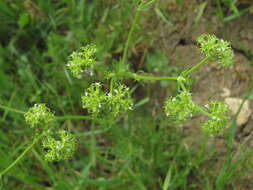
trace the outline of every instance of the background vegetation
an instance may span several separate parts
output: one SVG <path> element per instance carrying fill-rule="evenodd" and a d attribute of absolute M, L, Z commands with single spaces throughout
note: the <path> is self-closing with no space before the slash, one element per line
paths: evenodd
<path fill-rule="evenodd" d="M 164 97 L 175 92 L 175 86 L 166 82 L 141 84 L 130 80 L 124 82 L 132 87 L 136 105 L 134 111 L 120 120 L 112 129 L 108 130 L 106 124 L 96 125 L 95 130 L 91 130 L 89 121 L 65 121 L 60 124 L 65 128 L 70 128 L 78 139 L 79 148 L 73 160 L 55 163 L 48 163 L 43 160 L 39 146 L 32 149 L 16 168 L 12 169 L 10 173 L 1 180 L 1 188 L 5 190 L 40 189 L 69 190 L 69 189 L 108 190 L 120 189 L 124 190 L 191 189 L 253 189 L 253 182 L 249 181 L 253 167 L 252 152 L 243 148 L 234 152 L 233 140 L 225 138 L 223 151 L 218 151 L 212 140 L 198 135 L 195 143 L 187 143 L 188 136 L 182 129 L 170 123 L 162 113 Z M 82 108 L 80 96 L 88 86 L 90 82 L 98 79 L 91 76 L 81 80 L 74 79 L 66 68 L 66 63 L 69 54 L 83 45 L 91 43 L 97 44 L 98 51 L 97 60 L 106 64 L 112 64 L 118 61 L 123 52 L 123 48 L 138 4 L 137 0 L 18 0 L 0 0 L 0 103 L 12 107 L 25 111 L 35 103 L 45 102 L 58 115 L 77 115 L 86 114 Z M 158 1 L 146 10 L 138 21 L 130 46 L 128 61 L 133 70 L 142 70 L 163 75 L 180 72 L 185 65 L 170 62 L 170 58 L 157 44 L 158 39 L 157 22 L 161 20 L 167 25 L 176 24 L 181 15 L 173 14 L 170 10 L 180 10 L 189 4 L 188 0 L 178 0 L 170 2 Z M 26 126 L 23 116 L 15 113 L 1 110 L 0 127 L 0 169 L 4 168 L 19 155 L 29 142 L 32 131 Z M 198 1 L 195 6 L 196 13 L 193 19 L 198 28 L 206 11 L 211 7 L 212 13 L 217 19 L 226 33 L 225 25 L 245 15 L 250 15 L 252 7 L 250 1 L 222 0 L 215 1 Z M 252 58 L 250 51 L 241 46 L 236 46 L 238 51 L 243 52 L 248 59 Z M 96 133 L 96 147 L 92 146 L 91 134 Z M 189 43 L 183 37 L 179 44 Z"/>

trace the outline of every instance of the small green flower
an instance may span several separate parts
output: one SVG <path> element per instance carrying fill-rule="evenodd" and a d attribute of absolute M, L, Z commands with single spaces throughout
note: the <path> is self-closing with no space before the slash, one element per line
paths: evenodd
<path fill-rule="evenodd" d="M 93 73 L 93 67 L 95 64 L 94 54 L 96 53 L 96 49 L 95 45 L 88 45 L 83 47 L 82 48 L 81 46 L 80 51 L 73 52 L 69 57 L 69 62 L 68 60 L 67 66 L 70 70 L 74 77 L 79 78 L 81 78 L 83 73 L 86 72 L 87 74 L 87 72 L 91 74 Z"/>
<path fill-rule="evenodd" d="M 45 160 L 49 162 L 56 161 L 67 160 L 71 158 L 75 152 L 77 148 L 77 142 L 74 136 L 68 132 L 63 130 L 62 130 L 58 132 L 58 136 L 59 135 L 57 140 L 51 136 L 48 136 L 47 139 L 42 142 L 42 145 L 45 152 Z"/>
<path fill-rule="evenodd" d="M 115 86 L 115 88 L 110 92 L 106 94 L 102 89 L 102 85 L 99 83 L 94 83 L 87 89 L 85 93 L 82 97 L 82 100 L 83 108 L 87 109 L 89 113 L 96 116 L 100 115 L 107 116 L 111 116 L 115 117 L 127 111 L 132 109 L 133 103 L 133 101 L 130 95 L 129 88 L 121 84 Z"/>
<path fill-rule="evenodd" d="M 99 83 L 93 83 L 86 91 L 84 95 L 81 97 L 82 101 L 83 108 L 87 109 L 89 113 L 90 113 L 93 115 L 98 115 L 101 111 L 103 109 L 104 105 L 106 102 L 106 96 L 102 89 L 102 85 Z"/>
<path fill-rule="evenodd" d="M 55 120 L 55 116 L 54 115 L 50 110 L 45 104 L 36 104 L 31 108 L 24 114 L 25 120 L 27 123 L 28 124 L 33 128 L 40 126 L 46 127 L 50 124 Z"/>
<path fill-rule="evenodd" d="M 201 127 L 204 133 L 211 135 L 215 135 L 220 133 L 225 130 L 228 126 L 228 122 L 230 118 L 229 118 L 228 114 L 229 110 L 228 106 L 223 102 L 216 101 L 212 101 L 205 107 L 207 107 L 207 111 L 209 112 L 211 116 L 209 118 L 207 122 L 203 123 Z"/>
<path fill-rule="evenodd" d="M 108 108 L 111 115 L 115 117 L 129 110 L 132 110 L 133 108 L 133 101 L 130 93 L 129 88 L 124 85 L 120 84 L 118 84 L 114 90 L 113 88 L 113 91 L 107 94 L 106 103 Z"/>
<path fill-rule="evenodd" d="M 198 108 L 194 103 L 192 100 L 192 98 L 191 93 L 187 92 L 188 91 L 183 91 L 175 97 L 169 97 L 166 102 L 165 105 L 165 112 L 167 116 L 180 123 L 182 123 L 184 122 L 198 112 Z"/>
<path fill-rule="evenodd" d="M 197 42 L 200 46 L 201 51 L 208 57 L 214 60 L 218 60 L 218 61 L 223 67 L 227 67 L 233 64 L 233 60 L 234 54 L 229 42 L 226 41 L 222 39 L 218 39 L 215 35 L 209 35 L 205 34 L 203 35 L 202 35 L 197 38 Z"/>

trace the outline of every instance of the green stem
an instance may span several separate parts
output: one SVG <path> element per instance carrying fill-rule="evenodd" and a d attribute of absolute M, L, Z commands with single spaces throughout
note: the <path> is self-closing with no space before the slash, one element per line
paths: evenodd
<path fill-rule="evenodd" d="M 106 132 L 110 130 L 112 128 L 111 125 L 110 126 L 104 129 L 92 131 L 87 132 L 83 133 L 79 134 L 81 135 L 78 134 L 75 136 L 79 137 L 83 137 L 84 135 L 84 137 L 88 136 L 101 134 Z"/>
<path fill-rule="evenodd" d="M 58 116 L 57 115 L 56 120 L 67 120 L 74 119 L 87 120 L 91 120 L 102 123 L 111 123 L 110 121 L 102 119 L 95 118 L 90 116 L 76 115 L 65 115 L 63 116 Z M 0 109 L 4 109 L 5 110 L 10 111 L 21 114 L 25 114 L 27 112 L 13 108 L 6 106 L 0 104 Z"/>
<path fill-rule="evenodd" d="M 193 67 L 188 70 L 183 72 L 182 76 L 184 77 L 188 77 L 186 76 L 188 75 L 193 72 L 193 71 L 197 69 L 207 62 L 209 59 L 209 57 L 205 57 L 205 58 L 201 60 L 198 64 L 194 65 Z"/>
<path fill-rule="evenodd" d="M 129 72 L 128 77 L 138 80 L 152 80 L 156 81 L 163 80 L 177 80 L 177 77 L 173 77 L 161 76 L 155 77 L 157 76 L 147 76 L 139 75 L 134 73 L 130 73 Z"/>
<path fill-rule="evenodd" d="M 21 110 L 16 109 L 6 106 L 0 104 L 0 108 L 5 110 L 17 113 L 22 114 L 24 114 L 27 113 Z"/>
<path fill-rule="evenodd" d="M 132 24 L 129 32 L 127 38 L 124 48 L 122 62 L 125 63 L 126 63 L 127 55 L 130 42 L 132 40 L 132 36 L 136 25 L 138 20 L 139 20 L 140 15 L 141 11 L 140 7 L 143 5 L 143 1 L 142 0 L 136 11 L 136 13 L 134 17 L 133 22 Z"/>
<path fill-rule="evenodd" d="M 181 81 L 179 85 L 180 85 L 180 86 L 183 90 L 185 93 L 187 91 L 185 86 Z"/>
<path fill-rule="evenodd" d="M 91 153 L 91 159 L 90 157 L 91 161 L 91 164 L 94 168 L 96 165 L 96 155 L 97 151 L 96 146 L 96 135 L 93 133 L 91 136 L 91 149 L 90 147 Z M 94 122 L 92 122 L 91 127 L 92 132 L 94 128 Z"/>
<path fill-rule="evenodd" d="M 102 119 L 95 118 L 90 116 L 74 115 L 65 115 L 63 116 L 58 116 L 57 115 L 56 120 L 70 120 L 75 119 L 86 120 L 90 120 L 102 123 L 110 123 L 110 121 Z"/>
<path fill-rule="evenodd" d="M 213 116 L 213 115 L 209 113 L 202 108 L 198 106 L 198 110 L 202 113 L 210 118 L 214 117 Z"/>
<path fill-rule="evenodd" d="M 115 78 L 111 78 L 110 83 L 110 92 L 112 95 L 113 91 L 114 79 Z"/>
<path fill-rule="evenodd" d="M 10 170 L 24 157 L 27 152 L 33 148 L 33 146 L 45 135 L 44 133 L 40 135 L 40 136 L 33 140 L 33 141 L 21 154 L 17 157 L 15 161 L 14 161 L 5 169 L 1 172 L 0 173 L 0 178 Z"/>

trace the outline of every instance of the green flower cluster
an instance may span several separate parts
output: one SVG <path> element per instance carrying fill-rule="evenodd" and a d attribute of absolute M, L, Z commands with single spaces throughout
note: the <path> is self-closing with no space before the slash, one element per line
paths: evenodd
<path fill-rule="evenodd" d="M 46 127 L 50 124 L 55 120 L 55 116 L 54 115 L 50 110 L 45 104 L 36 104 L 32 107 L 24 114 L 25 120 L 27 123 L 28 124 L 33 128 L 40 126 Z"/>
<path fill-rule="evenodd" d="M 83 108 L 87 109 L 91 114 L 96 116 L 101 115 L 111 116 L 115 117 L 127 111 L 132 109 L 133 103 L 133 101 L 130 95 L 130 93 L 129 88 L 121 84 L 116 85 L 114 89 L 110 92 L 106 94 L 102 89 L 102 85 L 99 83 L 93 83 L 86 91 L 84 95 L 82 96 L 82 100 Z"/>
<path fill-rule="evenodd" d="M 51 136 L 48 136 L 47 139 L 42 142 L 42 145 L 45 152 L 45 160 L 50 162 L 55 161 L 67 160 L 71 158 L 75 152 L 77 148 L 77 142 L 74 136 L 68 132 L 63 130 L 62 130 L 58 132 L 58 140 L 57 140 Z"/>
<path fill-rule="evenodd" d="M 130 94 L 129 88 L 124 85 L 120 84 L 113 90 L 113 91 L 107 94 L 106 102 L 109 109 L 109 112 L 115 117 L 129 110 L 132 110 L 133 106 L 133 101 Z"/>
<path fill-rule="evenodd" d="M 59 140 L 56 140 L 52 137 L 50 135 L 49 125 L 53 122 L 54 122 L 56 118 L 55 116 L 45 104 L 36 104 L 28 110 L 29 111 L 25 113 L 25 119 L 28 124 L 33 128 L 42 126 L 43 128 L 41 132 L 45 135 L 42 137 L 47 139 L 48 140 L 44 140 L 42 144 L 43 148 L 46 150 L 45 159 L 48 161 L 57 161 L 69 159 L 74 153 L 76 149 L 76 141 L 74 138 L 74 136 L 65 131 L 60 131 L 58 132 L 59 136 Z M 36 135 L 35 138 L 37 138 Z"/>
<path fill-rule="evenodd" d="M 92 73 L 93 71 L 92 72 L 93 67 L 95 64 L 94 54 L 96 53 L 96 49 L 95 45 L 88 45 L 83 47 L 82 48 L 81 46 L 80 51 L 74 51 L 69 57 L 69 62 L 68 60 L 67 66 L 70 70 L 74 77 L 79 78 L 81 78 L 83 73 L 86 72 Z"/>
<path fill-rule="evenodd" d="M 90 113 L 94 115 L 98 115 L 101 111 L 102 108 L 104 107 L 106 96 L 103 91 L 102 86 L 100 83 L 93 83 L 86 91 L 84 95 L 81 97 L 82 101 L 83 108 L 87 109 L 89 112 Z"/>
<path fill-rule="evenodd" d="M 212 101 L 207 105 L 205 106 L 205 110 L 202 108 L 194 104 L 192 100 L 191 94 L 187 91 L 183 91 L 175 97 L 171 97 L 166 101 L 165 106 L 165 114 L 174 120 L 179 123 L 183 123 L 187 120 L 191 118 L 193 115 L 201 112 L 208 116 L 208 120 L 201 125 L 201 128 L 204 133 L 210 135 L 216 135 L 220 133 L 226 129 L 228 125 L 227 125 L 230 119 L 228 115 L 229 111 L 228 106 L 223 102 L 216 101 Z"/>
<path fill-rule="evenodd" d="M 201 127 L 204 133 L 211 135 L 215 135 L 220 133 L 226 129 L 228 125 L 227 125 L 230 118 L 229 118 L 228 114 L 229 110 L 227 105 L 223 102 L 215 101 L 211 101 L 206 107 L 211 116 L 209 118 L 205 123 L 203 123 Z"/>
<path fill-rule="evenodd" d="M 224 67 L 227 67 L 233 64 L 233 60 L 234 54 L 229 42 L 226 41 L 222 39 L 217 38 L 215 35 L 211 35 L 203 34 L 197 38 L 197 42 L 200 46 L 201 51 L 208 57 L 211 59 L 216 60 Z"/>
<path fill-rule="evenodd" d="M 184 91 L 180 93 L 175 97 L 169 97 L 166 102 L 165 105 L 165 112 L 167 116 L 180 123 L 182 123 L 184 122 L 198 112 L 198 108 L 194 103 L 192 100 L 191 92 L 190 94 L 188 91 Z"/>

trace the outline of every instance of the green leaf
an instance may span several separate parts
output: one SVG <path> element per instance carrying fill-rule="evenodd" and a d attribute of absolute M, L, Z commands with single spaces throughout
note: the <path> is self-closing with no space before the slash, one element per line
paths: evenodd
<path fill-rule="evenodd" d="M 28 13 L 22 13 L 19 17 L 18 24 L 20 29 L 21 27 L 21 29 L 25 28 L 25 25 L 26 27 L 29 23 L 29 17 Z"/>

